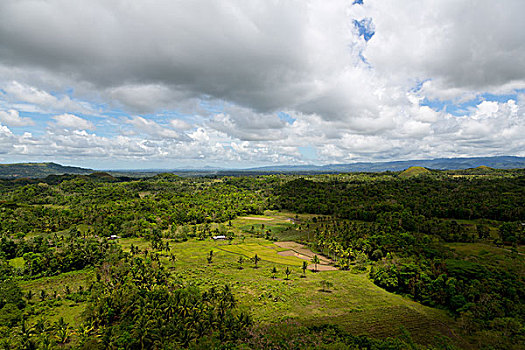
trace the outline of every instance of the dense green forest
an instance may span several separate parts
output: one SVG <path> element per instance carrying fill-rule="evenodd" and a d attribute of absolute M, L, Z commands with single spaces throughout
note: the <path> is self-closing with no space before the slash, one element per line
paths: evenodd
<path fill-rule="evenodd" d="M 0 348 L 40 349 L 59 348 L 100 349 L 173 349 L 184 348 L 207 349 L 347 349 L 465 348 L 520 349 L 525 342 L 525 170 L 476 169 L 453 171 L 426 171 L 313 175 L 276 175 L 181 177 L 168 173 L 140 179 L 112 176 L 103 172 L 89 175 L 52 175 L 42 179 L 0 179 Z M 289 251 L 279 242 L 304 247 Z M 350 298 L 357 300 L 350 310 Z"/>

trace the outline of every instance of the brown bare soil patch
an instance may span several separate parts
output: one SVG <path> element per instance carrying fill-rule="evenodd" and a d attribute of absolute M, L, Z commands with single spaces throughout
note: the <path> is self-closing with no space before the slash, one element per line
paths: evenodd
<path fill-rule="evenodd" d="M 269 221 L 273 220 L 273 218 L 269 218 L 253 217 L 246 216 L 244 217 L 239 217 L 239 219 L 253 220 L 264 221 Z"/>
<path fill-rule="evenodd" d="M 330 264 L 334 262 L 330 259 L 318 254 L 313 253 L 309 248 L 305 246 L 305 245 L 289 241 L 291 242 L 275 242 L 276 245 L 282 248 L 286 248 L 291 250 L 299 254 L 307 257 L 307 259 L 313 258 L 315 254 L 316 255 L 318 256 L 322 264 Z"/>
<path fill-rule="evenodd" d="M 309 261 L 316 255 L 310 249 L 303 245 L 295 242 L 275 242 L 276 245 L 282 248 L 286 248 L 291 249 L 286 251 L 278 252 L 279 255 L 284 256 L 294 256 L 301 259 Z M 325 257 L 317 254 L 321 263 L 317 265 L 317 271 L 333 271 L 338 269 L 334 267 L 329 265 L 333 261 Z M 314 271 L 315 267 L 314 263 L 307 266 L 309 270 Z"/>

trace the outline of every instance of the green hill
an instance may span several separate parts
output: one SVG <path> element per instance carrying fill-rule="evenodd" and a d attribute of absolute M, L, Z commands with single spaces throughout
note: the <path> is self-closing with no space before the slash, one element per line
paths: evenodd
<path fill-rule="evenodd" d="M 84 168 L 68 166 L 64 166 L 54 163 L 17 163 L 13 164 L 0 164 L 0 178 L 42 178 L 51 175 L 73 174 L 78 175 L 85 175 L 93 173 L 93 170 Z"/>
<path fill-rule="evenodd" d="M 399 174 L 399 177 L 409 177 L 421 175 L 430 174 L 430 171 L 427 169 L 423 167 L 418 166 L 414 166 L 405 170 Z"/>
<path fill-rule="evenodd" d="M 470 170 L 471 170 L 472 173 L 491 173 L 497 171 L 494 168 L 482 165 L 472 169 L 467 169 Z"/>

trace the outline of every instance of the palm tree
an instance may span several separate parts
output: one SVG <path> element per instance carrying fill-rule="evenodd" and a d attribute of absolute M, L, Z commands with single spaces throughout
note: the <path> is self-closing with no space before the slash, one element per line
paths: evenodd
<path fill-rule="evenodd" d="M 244 259 L 241 255 L 238 260 L 239 266 L 238 268 L 241 269 L 243 269 L 243 266 L 242 265 L 244 261 Z"/>
<path fill-rule="evenodd" d="M 317 264 L 321 263 L 320 262 L 320 260 L 318 256 L 316 255 L 314 255 L 314 256 L 311 261 L 312 261 L 312 262 L 315 266 L 314 272 L 315 271 L 317 272 L 318 271 L 317 268 Z"/>
<path fill-rule="evenodd" d="M 305 261 L 303 261 L 302 265 L 303 277 L 306 277 L 306 270 L 308 266 L 308 263 Z"/>
<path fill-rule="evenodd" d="M 290 273 L 291 275 L 291 270 L 288 268 L 290 267 L 286 267 L 285 273 L 287 277 L 286 276 L 287 281 L 289 278 Z"/>
<path fill-rule="evenodd" d="M 252 259 L 254 263 L 255 267 L 254 265 L 254 268 L 258 268 L 258 262 L 261 261 L 261 257 L 260 259 L 256 253 L 255 255 Z"/>
<path fill-rule="evenodd" d="M 22 347 L 22 348 L 27 349 L 34 349 L 36 348 L 35 343 L 33 339 L 35 334 L 35 330 L 34 327 L 30 327 L 26 326 L 25 320 L 22 317 L 21 326 L 19 332 L 19 336 Z M 8 348 L 7 346 L 6 349 Z"/>
<path fill-rule="evenodd" d="M 78 327 L 75 333 L 77 334 L 80 339 L 81 344 L 82 343 L 89 338 L 89 337 L 94 330 L 94 326 L 92 321 L 91 323 L 87 324 L 85 323 L 81 323 Z"/>
<path fill-rule="evenodd" d="M 59 344 L 64 344 L 69 341 L 69 339 L 72 334 L 72 332 L 71 328 L 68 323 L 64 321 L 63 317 L 60 317 L 59 321 L 55 322 L 54 324 L 55 332 L 55 336 Z"/>

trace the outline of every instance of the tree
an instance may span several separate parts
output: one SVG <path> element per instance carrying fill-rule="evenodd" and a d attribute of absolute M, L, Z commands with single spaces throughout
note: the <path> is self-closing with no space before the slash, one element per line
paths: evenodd
<path fill-rule="evenodd" d="M 170 263 L 171 262 L 173 268 L 174 263 L 176 260 L 176 258 L 174 254 L 172 253 L 171 252 L 169 259 Z"/>
<path fill-rule="evenodd" d="M 3 326 L 14 326 L 19 322 L 22 315 L 22 311 L 26 304 L 23 298 L 23 293 L 17 283 L 12 278 L 4 281 L 0 281 L 0 324 Z"/>
<path fill-rule="evenodd" d="M 286 279 L 288 280 L 289 278 L 290 273 L 291 275 L 291 269 L 290 271 L 289 267 L 286 267 L 285 273 L 286 275 Z"/>
<path fill-rule="evenodd" d="M 261 261 L 261 257 L 260 259 L 256 253 L 255 255 L 252 259 L 252 260 L 254 263 L 254 268 L 258 268 L 258 262 Z"/>
<path fill-rule="evenodd" d="M 213 255 L 213 250 L 210 250 L 209 255 L 207 259 L 207 260 L 210 265 L 212 263 Z"/>
<path fill-rule="evenodd" d="M 244 259 L 241 255 L 238 260 L 239 265 L 238 269 L 243 269 L 243 265 L 242 267 L 244 260 Z"/>
<path fill-rule="evenodd" d="M 315 254 L 311 261 L 315 266 L 314 271 L 317 272 L 318 270 L 317 271 L 317 266 L 320 262 L 320 260 L 318 256 L 316 255 Z"/>
<path fill-rule="evenodd" d="M 68 323 L 64 321 L 63 317 L 60 317 L 60 319 L 54 323 L 55 335 L 56 338 L 59 344 L 64 344 L 68 342 L 71 335 L 72 335 L 72 331 L 71 328 Z"/>
<path fill-rule="evenodd" d="M 271 271 L 272 275 L 272 279 L 275 279 L 276 277 L 277 270 L 276 267 L 273 267 Z"/>
<path fill-rule="evenodd" d="M 308 266 L 308 263 L 305 261 L 303 261 L 302 266 L 302 270 L 303 274 L 302 277 L 306 277 L 306 270 Z"/>

